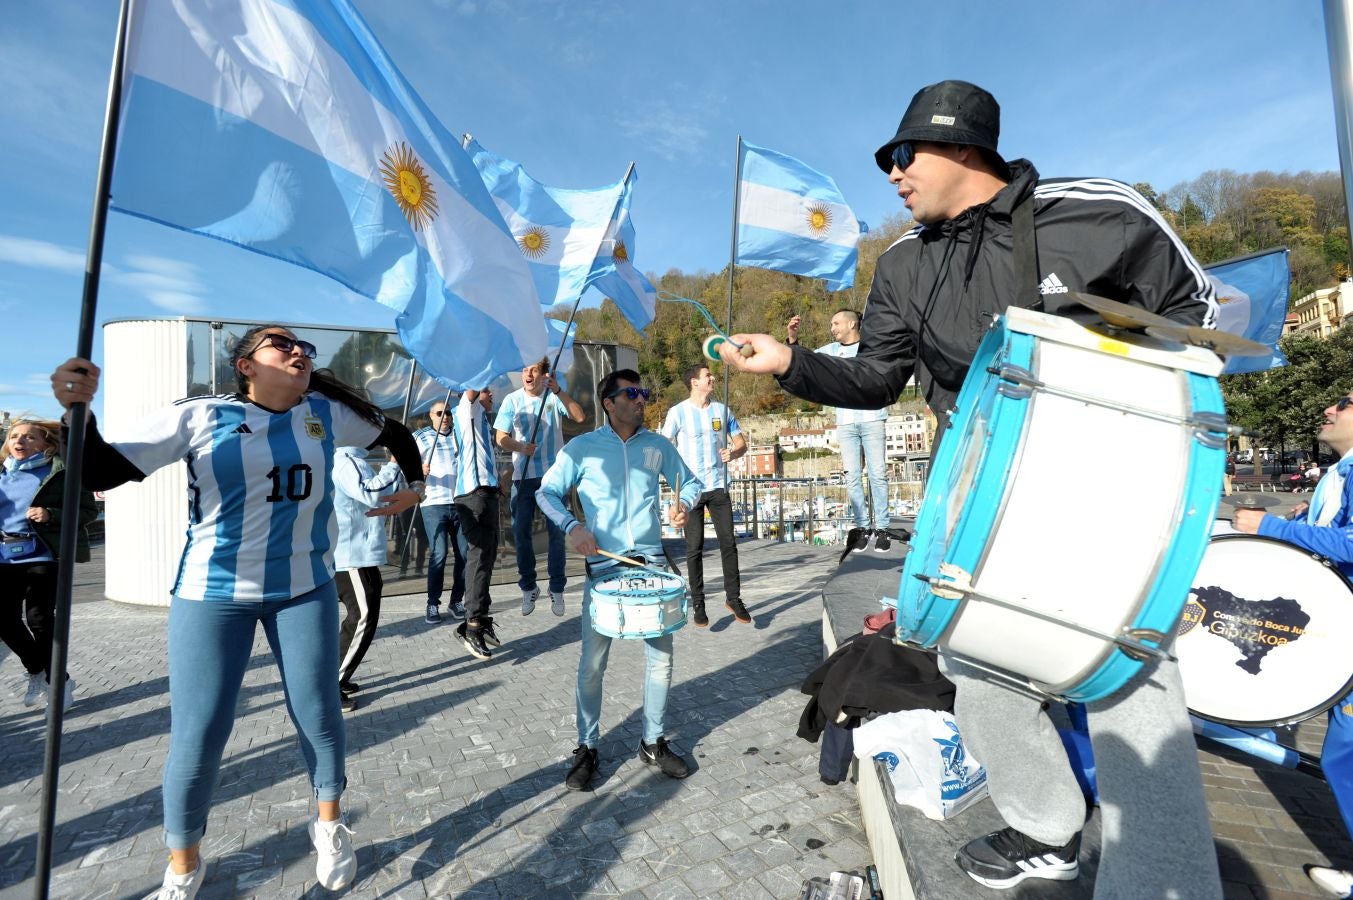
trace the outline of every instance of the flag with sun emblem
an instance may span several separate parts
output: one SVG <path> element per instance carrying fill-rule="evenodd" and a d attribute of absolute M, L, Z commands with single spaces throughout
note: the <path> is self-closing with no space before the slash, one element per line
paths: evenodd
<path fill-rule="evenodd" d="M 736 263 L 825 279 L 830 290 L 842 290 L 853 285 L 857 259 L 857 243 L 863 230 L 832 178 L 787 155 L 741 141 L 736 254 Z"/>
<path fill-rule="evenodd" d="M 657 294 L 652 284 L 634 265 L 635 231 L 630 212 L 631 199 L 634 185 L 637 181 L 637 171 L 632 171 L 625 184 L 622 197 L 602 248 L 602 253 L 610 256 L 612 264 L 593 280 L 592 287 L 611 299 L 634 328 L 641 331 L 651 323 L 655 315 Z"/>
<path fill-rule="evenodd" d="M 396 311 L 395 325 L 409 353 L 448 388 L 480 388 L 500 374 L 542 357 L 548 343 L 534 283 L 522 253 L 460 142 L 438 122 L 391 61 L 349 0 L 240 0 L 211 4 L 137 0 L 129 36 L 122 116 L 110 208 L 222 240 L 314 270 Z"/>
<path fill-rule="evenodd" d="M 574 304 L 594 277 L 611 267 L 610 257 L 599 252 L 619 203 L 624 185 L 620 183 L 597 189 L 565 189 L 546 186 L 530 176 L 520 164 L 488 151 L 471 138 L 465 146 L 532 271 L 541 303 L 546 307 Z"/>

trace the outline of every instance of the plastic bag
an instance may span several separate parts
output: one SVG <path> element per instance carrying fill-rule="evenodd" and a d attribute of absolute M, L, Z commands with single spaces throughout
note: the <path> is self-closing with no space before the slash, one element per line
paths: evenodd
<path fill-rule="evenodd" d="M 859 760 L 878 759 L 884 762 L 889 772 L 897 803 L 919 809 L 928 818 L 939 820 L 950 818 L 987 795 L 986 770 L 965 751 L 952 714 L 933 710 L 908 710 L 884 715 L 856 727 L 854 737 L 854 753 Z"/>

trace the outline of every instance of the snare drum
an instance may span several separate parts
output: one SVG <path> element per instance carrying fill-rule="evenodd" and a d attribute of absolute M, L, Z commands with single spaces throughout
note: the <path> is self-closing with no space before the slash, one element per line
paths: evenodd
<path fill-rule="evenodd" d="M 1188 708 L 1199 717 L 1215 722 L 1243 727 L 1270 727 L 1297 722 L 1326 711 L 1353 688 L 1353 658 L 1348 651 L 1349 636 L 1353 634 L 1353 588 L 1346 577 L 1328 561 L 1292 544 L 1255 535 L 1236 534 L 1227 527 L 1217 529 L 1194 580 L 1175 645 Z"/>
<path fill-rule="evenodd" d="M 1044 313 L 1014 308 L 996 322 L 978 349 L 935 459 L 898 590 L 897 639 L 940 651 L 1044 692 L 1087 703 L 1108 696 L 1126 682 L 1172 635 L 1204 551 L 1221 492 L 1225 458 L 1225 417 L 1218 382 L 1222 362 L 1211 352 L 1138 335 L 1108 335 Z"/>
<path fill-rule="evenodd" d="M 637 568 L 618 568 L 592 579 L 590 589 L 590 615 L 593 629 L 606 637 L 626 639 L 641 639 L 658 637 L 675 632 L 687 623 L 687 588 L 685 579 L 674 573 L 647 567 Z"/>

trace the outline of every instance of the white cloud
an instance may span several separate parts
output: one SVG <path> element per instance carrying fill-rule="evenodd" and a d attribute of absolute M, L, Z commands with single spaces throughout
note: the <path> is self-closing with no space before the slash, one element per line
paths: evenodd
<path fill-rule="evenodd" d="M 85 267 L 85 253 L 49 242 L 0 234 L 0 261 L 8 262 L 28 267 L 66 272 L 81 272 Z"/>
<path fill-rule="evenodd" d="M 708 119 L 707 111 L 688 111 L 675 109 L 667 100 L 647 104 L 646 109 L 618 122 L 619 129 L 627 136 L 644 142 L 651 150 L 669 161 L 695 155 L 708 134 L 707 129 L 699 123 L 702 118 Z"/>

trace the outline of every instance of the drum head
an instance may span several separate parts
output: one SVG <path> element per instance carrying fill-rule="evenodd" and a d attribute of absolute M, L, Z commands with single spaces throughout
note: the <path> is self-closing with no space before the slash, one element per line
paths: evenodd
<path fill-rule="evenodd" d="M 1328 709 L 1353 686 L 1353 657 L 1347 650 L 1348 635 L 1353 633 L 1353 589 L 1339 570 L 1301 548 L 1279 541 L 1251 535 L 1221 534 L 1210 541 L 1178 629 L 1175 650 L 1189 710 L 1207 720 L 1244 727 L 1268 727 L 1298 722 Z"/>

